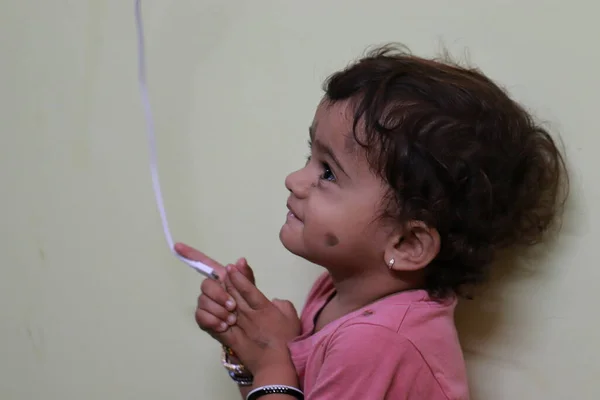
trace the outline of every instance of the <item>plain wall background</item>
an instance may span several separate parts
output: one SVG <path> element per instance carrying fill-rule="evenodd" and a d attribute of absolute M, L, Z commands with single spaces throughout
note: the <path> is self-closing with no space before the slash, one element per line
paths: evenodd
<path fill-rule="evenodd" d="M 308 125 L 321 95 L 321 81 L 375 44 L 399 40 L 421 55 L 437 55 L 444 45 L 454 55 L 480 67 L 563 136 L 572 172 L 572 195 L 561 237 L 553 246 L 541 248 L 536 257 L 499 268 L 501 278 L 477 301 L 462 304 L 458 319 L 468 363 L 474 399 L 600 399 L 597 376 L 600 372 L 600 321 L 596 307 L 600 274 L 597 263 L 599 187 L 594 176 L 600 166 L 597 120 L 600 65 L 598 3 L 592 0 L 556 1 L 463 0 L 447 1 L 289 1 L 145 0 L 144 9 L 150 89 L 157 125 L 161 180 L 174 239 L 194 245 L 224 263 L 245 255 L 255 268 L 259 286 L 271 297 L 289 298 L 300 308 L 310 284 L 321 270 L 289 255 L 279 243 L 277 233 L 286 216 L 284 176 L 304 163 Z M 237 399 L 237 392 L 219 363 L 219 347 L 196 327 L 193 315 L 201 277 L 173 258 L 166 248 L 151 187 L 145 128 L 138 88 L 133 0 L 0 0 L 0 206 L 0 399 Z"/>

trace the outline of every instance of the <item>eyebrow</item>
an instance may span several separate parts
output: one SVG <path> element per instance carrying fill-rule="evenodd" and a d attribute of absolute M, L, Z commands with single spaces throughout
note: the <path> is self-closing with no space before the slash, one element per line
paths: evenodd
<path fill-rule="evenodd" d="M 309 127 L 309 134 L 312 145 L 318 148 L 322 152 L 331 158 L 334 163 L 338 169 L 342 171 L 348 178 L 350 177 L 344 169 L 335 154 L 332 148 L 321 141 L 315 137 L 316 132 L 316 127 L 317 126 L 313 125 Z"/>

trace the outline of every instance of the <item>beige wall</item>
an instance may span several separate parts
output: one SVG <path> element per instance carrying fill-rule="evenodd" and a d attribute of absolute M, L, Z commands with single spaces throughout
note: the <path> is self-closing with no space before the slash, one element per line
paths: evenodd
<path fill-rule="evenodd" d="M 145 15 L 151 94 L 158 127 L 161 177 L 174 236 L 226 262 L 245 255 L 256 268 L 260 286 L 271 296 L 288 297 L 300 307 L 307 289 L 319 270 L 285 253 L 276 236 L 285 213 L 284 175 L 304 162 L 307 128 L 320 95 L 321 80 L 374 43 L 401 40 L 419 54 L 433 55 L 445 44 L 455 54 L 468 57 L 562 133 L 573 168 L 573 195 L 561 239 L 536 262 L 519 262 L 519 268 L 477 302 L 463 306 L 459 316 L 475 399 L 598 399 L 600 364 L 597 256 L 599 186 L 593 176 L 600 167 L 597 116 L 600 71 L 598 3 L 590 0 L 560 1 L 332 1 L 328 2 L 145 0 Z M 146 138 L 137 85 L 133 1 L 0 0 L 0 182 L 2 186 L 0 236 L 0 399 L 236 399 L 235 390 L 220 367 L 218 347 L 196 327 L 192 316 L 201 277 L 174 259 L 165 246 L 151 188 Z"/>

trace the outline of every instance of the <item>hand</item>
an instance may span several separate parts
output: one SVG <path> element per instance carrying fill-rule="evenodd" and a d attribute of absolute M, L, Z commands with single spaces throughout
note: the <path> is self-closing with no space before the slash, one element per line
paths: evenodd
<path fill-rule="evenodd" d="M 290 365 L 290 357 L 287 343 L 300 334 L 301 324 L 296 310 L 291 302 L 278 300 L 270 302 L 242 272 L 242 267 L 237 266 L 228 266 L 225 281 L 225 286 L 228 292 L 237 304 L 237 323 L 224 332 L 218 335 L 220 341 L 231 348 L 249 371 L 255 375 L 260 372 L 275 368 L 279 365 Z"/>
<path fill-rule="evenodd" d="M 201 294 L 198 298 L 197 307 L 195 315 L 196 322 L 202 330 L 208 333 L 214 338 L 218 340 L 216 333 L 225 331 L 229 326 L 234 324 L 236 321 L 234 312 L 236 308 L 235 300 L 228 294 L 223 285 L 224 280 L 227 275 L 226 269 L 220 264 L 203 253 L 193 248 L 181 243 L 176 243 L 175 250 L 181 255 L 189 259 L 202 262 L 214 269 L 215 273 L 219 276 L 219 281 L 211 279 L 203 279 L 201 286 Z M 246 278 L 254 284 L 255 278 L 252 270 L 248 265 L 246 260 L 242 258 L 236 262 L 236 265 Z"/>

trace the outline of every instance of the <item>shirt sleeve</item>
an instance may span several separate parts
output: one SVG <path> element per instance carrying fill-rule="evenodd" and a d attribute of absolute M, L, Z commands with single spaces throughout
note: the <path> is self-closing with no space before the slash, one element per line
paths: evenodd
<path fill-rule="evenodd" d="M 382 326 L 360 323 L 342 327 L 333 335 L 327 346 L 321 369 L 314 387 L 304 396 L 308 400 L 382 400 L 386 399 L 403 400 L 448 400 L 427 364 L 420 353 L 410 341 L 400 334 Z"/>

